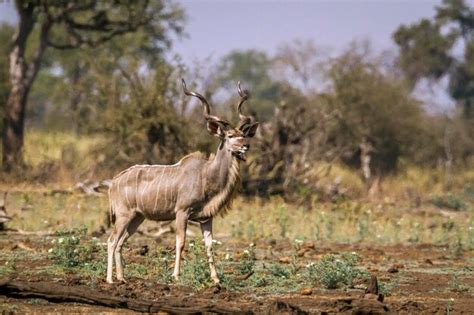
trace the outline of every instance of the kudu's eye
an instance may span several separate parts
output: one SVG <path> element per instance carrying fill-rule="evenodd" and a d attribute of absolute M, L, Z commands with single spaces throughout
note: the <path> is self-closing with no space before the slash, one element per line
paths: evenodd
<path fill-rule="evenodd" d="M 233 138 L 235 136 L 231 134 L 227 136 L 229 137 L 227 138 Z"/>

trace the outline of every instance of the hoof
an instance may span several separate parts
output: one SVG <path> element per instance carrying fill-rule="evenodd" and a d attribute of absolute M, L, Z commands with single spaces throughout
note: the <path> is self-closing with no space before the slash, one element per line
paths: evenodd
<path fill-rule="evenodd" d="M 119 279 L 117 279 L 119 283 L 125 284 L 128 282 L 123 278 Z"/>
<path fill-rule="evenodd" d="M 179 275 L 177 275 L 173 274 L 172 277 L 175 282 L 178 282 L 179 280 Z"/>
<path fill-rule="evenodd" d="M 114 283 L 112 279 L 108 279 L 105 281 L 109 284 L 113 284 Z"/>

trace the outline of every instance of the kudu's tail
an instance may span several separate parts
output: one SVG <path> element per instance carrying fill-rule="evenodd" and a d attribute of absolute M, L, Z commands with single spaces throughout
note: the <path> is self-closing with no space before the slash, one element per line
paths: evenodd
<path fill-rule="evenodd" d="M 108 228 L 109 228 L 113 225 L 114 225 L 116 220 L 116 216 L 113 207 L 113 202 L 111 201 L 110 194 L 110 187 L 108 192 L 109 198 L 109 207 L 108 224 Z"/>
<path fill-rule="evenodd" d="M 110 205 L 109 208 L 109 219 L 110 225 L 116 224 L 115 223 L 116 217 L 114 212 L 113 209 L 112 205 Z"/>

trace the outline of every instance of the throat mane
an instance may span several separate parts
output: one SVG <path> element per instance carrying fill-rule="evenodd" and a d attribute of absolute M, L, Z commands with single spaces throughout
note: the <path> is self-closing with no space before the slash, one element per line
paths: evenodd
<path fill-rule="evenodd" d="M 202 217 L 213 217 L 218 214 L 225 215 L 230 208 L 232 201 L 237 193 L 240 186 L 240 162 L 236 157 L 232 157 L 231 164 L 229 168 L 226 182 L 224 188 L 221 190 L 207 202 L 202 212 Z"/>

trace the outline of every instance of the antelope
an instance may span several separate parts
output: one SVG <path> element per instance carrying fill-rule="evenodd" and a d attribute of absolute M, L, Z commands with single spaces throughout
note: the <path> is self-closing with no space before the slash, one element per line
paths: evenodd
<path fill-rule="evenodd" d="M 189 91 L 184 80 L 182 80 L 183 91 L 186 95 L 198 98 L 202 104 L 208 132 L 220 140 L 215 156 L 208 159 L 200 152 L 191 153 L 172 165 L 135 165 L 123 171 L 113 178 L 109 191 L 110 218 L 114 226 L 108 240 L 107 282 L 112 283 L 113 262 L 115 257 L 117 281 L 125 282 L 123 271 L 121 252 L 124 241 L 134 233 L 145 218 L 156 221 L 165 221 L 176 220 L 176 253 L 173 277 L 178 281 L 180 272 L 180 263 L 185 243 L 187 225 L 188 221 L 198 222 L 202 231 L 212 280 L 215 284 L 219 283 L 212 253 L 212 219 L 219 214 L 224 214 L 229 210 L 232 201 L 240 186 L 240 161 L 246 161 L 246 153 L 249 148 L 249 139 L 254 137 L 259 124 L 242 113 L 242 106 L 248 98 L 248 92 L 242 90 L 239 81 L 238 88 L 240 99 L 237 108 L 240 121 L 235 129 L 227 120 L 210 114 L 210 106 L 206 98 L 197 92 Z"/>

